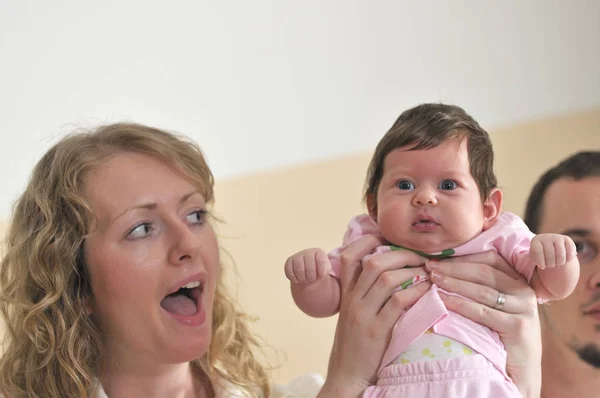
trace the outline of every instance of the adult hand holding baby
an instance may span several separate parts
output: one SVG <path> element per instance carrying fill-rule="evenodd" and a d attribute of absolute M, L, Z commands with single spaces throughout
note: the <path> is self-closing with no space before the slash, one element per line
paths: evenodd
<path fill-rule="evenodd" d="M 383 242 L 377 236 L 366 235 L 344 248 L 341 254 L 341 297 L 338 322 L 329 367 L 328 378 L 318 397 L 360 397 L 365 389 L 376 381 L 376 373 L 380 366 L 383 355 L 389 343 L 394 325 L 407 308 L 413 305 L 430 288 L 430 283 L 426 281 L 406 290 L 397 291 L 397 287 L 405 281 L 420 275 L 425 276 L 426 272 L 423 267 L 409 268 L 405 267 L 424 265 L 425 259 L 410 251 L 395 251 L 372 256 L 365 261 L 361 260 Z"/>
<path fill-rule="evenodd" d="M 427 262 L 425 267 L 417 267 L 427 261 L 411 251 L 394 251 L 370 257 L 361 264 L 361 259 L 382 242 L 374 236 L 365 236 L 345 248 L 342 257 L 341 290 L 341 303 L 334 345 L 330 359 L 328 379 L 318 398 L 338 396 L 350 397 L 361 396 L 366 387 L 374 383 L 381 359 L 390 340 L 392 328 L 408 307 L 412 306 L 430 287 L 430 281 L 425 281 L 405 290 L 398 291 L 397 287 L 406 280 L 429 273 L 433 282 L 443 289 L 461 296 L 441 295 L 448 309 L 497 331 L 507 351 L 507 372 L 524 397 L 539 397 L 541 382 L 540 360 L 541 356 L 540 327 L 535 293 L 524 278 L 520 275 L 499 255 L 493 251 Z M 502 306 L 498 305 L 500 295 L 504 298 Z"/>
<path fill-rule="evenodd" d="M 507 351 L 507 372 L 522 393 L 524 397 L 538 397 L 541 386 L 541 340 L 536 295 L 523 276 L 519 274 L 495 251 L 486 252 L 450 258 L 425 264 L 426 269 L 431 272 L 432 282 L 447 291 L 458 294 L 463 297 L 440 294 L 447 308 L 477 323 L 483 324 L 498 333 Z"/>

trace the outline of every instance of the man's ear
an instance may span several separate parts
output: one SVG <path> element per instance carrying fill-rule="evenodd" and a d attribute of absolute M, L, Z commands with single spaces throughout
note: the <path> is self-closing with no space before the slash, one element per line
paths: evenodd
<path fill-rule="evenodd" d="M 501 214 L 502 212 L 503 196 L 503 192 L 498 188 L 493 188 L 492 190 L 483 204 L 483 217 L 484 219 L 483 230 L 486 230 L 493 226 Z"/>
<path fill-rule="evenodd" d="M 376 199 L 374 194 L 367 194 L 366 198 L 366 202 L 369 215 L 376 221 L 377 221 L 377 212 Z"/>

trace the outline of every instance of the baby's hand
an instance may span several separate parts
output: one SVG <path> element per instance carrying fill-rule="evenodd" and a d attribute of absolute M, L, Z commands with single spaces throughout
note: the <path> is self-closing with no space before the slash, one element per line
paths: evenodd
<path fill-rule="evenodd" d="M 557 266 L 563 266 L 569 261 L 576 257 L 576 248 L 575 244 L 571 238 L 567 236 L 558 234 L 538 234 L 532 239 L 530 249 L 530 258 L 540 269 L 551 268 Z"/>
<path fill-rule="evenodd" d="M 316 248 L 302 250 L 288 258 L 285 264 L 285 273 L 287 278 L 293 283 L 310 283 L 321 279 L 331 270 L 331 264 L 327 255 L 322 249 Z"/>

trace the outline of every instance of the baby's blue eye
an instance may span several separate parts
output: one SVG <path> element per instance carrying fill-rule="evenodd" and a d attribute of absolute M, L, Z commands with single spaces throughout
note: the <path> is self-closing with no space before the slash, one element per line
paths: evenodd
<path fill-rule="evenodd" d="M 397 187 L 402 190 L 411 190 L 415 188 L 413 183 L 409 181 L 405 180 L 402 180 L 397 183 Z"/>
<path fill-rule="evenodd" d="M 453 190 L 457 188 L 458 186 L 456 182 L 452 180 L 444 180 L 439 184 L 439 188 L 443 190 Z"/>

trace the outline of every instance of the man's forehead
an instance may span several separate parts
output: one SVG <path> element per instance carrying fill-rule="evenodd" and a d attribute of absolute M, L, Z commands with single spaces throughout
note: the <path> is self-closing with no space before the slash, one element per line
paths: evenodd
<path fill-rule="evenodd" d="M 581 232 L 586 230 L 595 235 L 600 235 L 600 177 L 587 177 L 582 179 L 562 178 L 556 181 L 549 186 L 544 196 L 540 222 L 540 232 L 565 233 L 568 229 Z"/>

